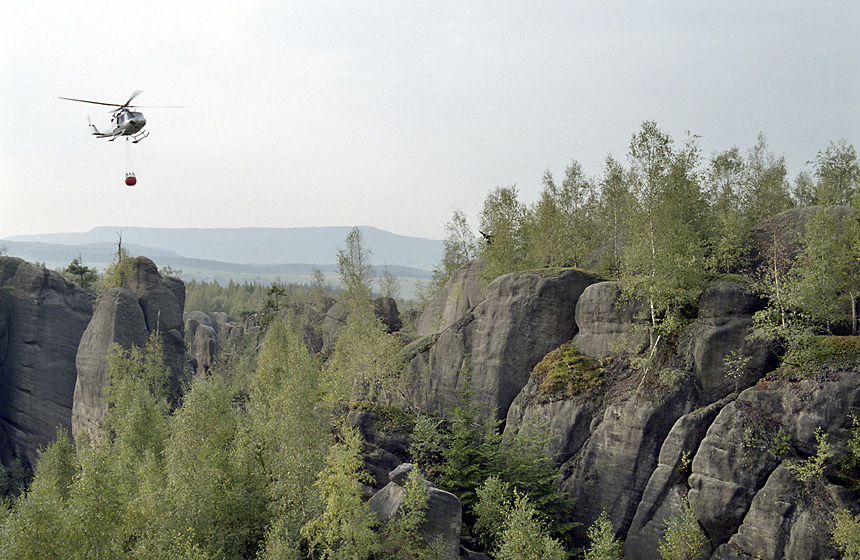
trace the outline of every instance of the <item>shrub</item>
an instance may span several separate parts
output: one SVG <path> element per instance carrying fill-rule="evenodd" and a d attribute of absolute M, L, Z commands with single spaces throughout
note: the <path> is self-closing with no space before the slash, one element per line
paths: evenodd
<path fill-rule="evenodd" d="M 563 393 L 571 396 L 598 388 L 602 384 L 603 375 L 598 361 L 580 354 L 574 342 L 570 341 L 550 352 L 533 368 L 532 375 L 540 382 L 539 390 L 540 394 L 554 394 Z"/>

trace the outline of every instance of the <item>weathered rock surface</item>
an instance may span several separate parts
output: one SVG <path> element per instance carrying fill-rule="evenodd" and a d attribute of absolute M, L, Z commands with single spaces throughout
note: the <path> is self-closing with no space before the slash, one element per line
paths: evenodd
<path fill-rule="evenodd" d="M 8 443 L 0 452 L 0 457 L 7 465 L 12 453 L 34 465 L 38 456 L 37 451 L 55 438 L 59 426 L 71 432 L 71 415 L 76 374 L 75 359 L 79 343 L 92 314 L 92 296 L 73 284 L 67 282 L 57 273 L 13 257 L 0 257 L 0 426 Z"/>
<path fill-rule="evenodd" d="M 575 320 L 579 330 L 575 338 L 576 346 L 583 355 L 599 358 L 614 354 L 637 354 L 643 351 L 650 341 L 646 328 L 648 324 L 647 308 L 640 302 L 622 300 L 621 283 L 613 281 L 608 281 L 590 285 L 585 290 L 577 303 Z"/>
<path fill-rule="evenodd" d="M 484 290 L 482 275 L 486 263 L 484 259 L 479 258 L 468 263 L 456 271 L 437 296 L 429 303 L 416 322 L 415 331 L 418 337 L 440 332 L 448 328 L 462 317 L 483 298 Z"/>
<path fill-rule="evenodd" d="M 244 326 L 232 321 L 226 313 L 219 312 L 205 313 L 198 311 L 184 313 L 184 326 L 189 352 L 195 363 L 195 374 L 204 376 L 216 362 L 219 356 L 231 347 L 238 348 L 244 336 Z"/>
<path fill-rule="evenodd" d="M 753 292 L 749 284 L 742 281 L 722 281 L 709 286 L 700 298 L 697 320 L 685 330 L 685 340 L 682 344 L 683 349 L 692 359 L 692 370 L 706 392 L 714 398 L 720 398 L 732 392 L 747 388 L 777 365 L 777 356 L 767 344 L 746 339 L 752 329 L 754 313 L 764 308 L 765 302 Z M 728 375 L 727 361 L 731 359 L 745 360 L 745 365 L 735 377 Z"/>
<path fill-rule="evenodd" d="M 613 388 L 614 394 L 607 395 L 604 411 L 593 420 L 588 439 L 577 453 L 562 466 L 564 477 L 562 488 L 576 498 L 576 507 L 571 516 L 573 521 L 581 524 L 575 533 L 585 543 L 585 532 L 602 511 L 606 511 L 619 534 L 627 534 L 651 475 L 657 467 L 659 452 L 677 419 L 698 407 L 702 403 L 699 387 L 689 378 L 683 378 L 673 383 L 643 388 L 639 382 L 641 374 L 624 380 L 618 379 Z"/>
<path fill-rule="evenodd" d="M 105 390 L 108 381 L 106 359 L 116 343 L 124 348 L 143 345 L 150 333 L 157 332 L 161 335 L 166 365 L 171 369 L 171 394 L 177 402 L 183 386 L 187 382 L 186 367 L 189 361 L 184 349 L 183 323 L 184 285 L 181 281 L 168 277 L 162 277 L 152 261 L 144 257 L 136 257 L 133 262 L 133 273 L 127 287 L 106 289 L 98 298 L 93 316 L 82 336 L 76 359 L 78 373 L 72 409 L 72 434 L 76 437 L 84 432 L 96 439 L 100 434 L 100 425 L 106 413 Z"/>
<path fill-rule="evenodd" d="M 597 281 L 591 275 L 572 269 L 557 275 L 544 275 L 532 272 L 514 273 L 499 277 L 488 285 L 483 299 L 463 316 L 440 333 L 422 337 L 406 350 L 409 358 L 408 373 L 414 381 L 408 389 L 410 401 L 421 409 L 447 414 L 453 411 L 467 382 L 471 385 L 473 400 L 484 418 L 494 415 L 504 420 L 510 405 L 528 381 L 531 369 L 547 353 L 573 337 L 577 331 L 574 316 L 577 301 L 585 288 Z"/>
<path fill-rule="evenodd" d="M 427 495 L 427 504 L 424 521 L 419 528 L 419 533 L 425 542 L 431 545 L 441 543 L 441 548 L 444 552 L 443 558 L 447 560 L 455 560 L 459 557 L 462 520 L 462 508 L 459 498 L 452 494 L 439 489 L 425 480 Z M 400 515 L 408 478 L 414 475 L 411 464 L 404 464 L 399 466 L 390 473 L 391 482 L 371 497 L 367 503 L 369 508 L 383 524 L 388 522 Z"/>

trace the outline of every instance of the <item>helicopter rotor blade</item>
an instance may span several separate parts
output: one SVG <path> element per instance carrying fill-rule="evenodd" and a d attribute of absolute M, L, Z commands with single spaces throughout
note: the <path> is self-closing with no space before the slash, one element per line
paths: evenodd
<path fill-rule="evenodd" d="M 132 100 L 136 98 L 138 95 L 142 93 L 142 91 L 140 90 L 135 90 L 131 95 L 125 103 L 120 106 L 121 107 L 128 107 Z"/>
<path fill-rule="evenodd" d="M 118 104 L 102 102 L 89 100 L 72 98 L 64 97 L 59 97 L 60 99 L 73 101 L 87 103 L 107 106 L 118 107 L 122 107 L 122 105 Z"/>

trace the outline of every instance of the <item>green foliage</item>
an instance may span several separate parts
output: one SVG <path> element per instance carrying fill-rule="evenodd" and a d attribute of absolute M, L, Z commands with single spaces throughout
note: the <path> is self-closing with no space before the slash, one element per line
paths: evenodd
<path fill-rule="evenodd" d="M 80 256 L 72 260 L 72 261 L 67 267 L 63 269 L 63 272 L 82 288 L 87 289 L 95 283 L 98 278 L 95 270 L 82 264 Z"/>
<path fill-rule="evenodd" d="M 678 513 L 666 522 L 666 529 L 658 547 L 658 552 L 663 560 L 694 560 L 700 556 L 708 544 L 708 540 L 686 498 L 685 497 Z"/>
<path fill-rule="evenodd" d="M 828 329 L 835 323 L 851 324 L 852 333 L 856 333 L 856 299 L 860 291 L 860 228 L 856 219 L 849 217 L 841 218 L 831 209 L 818 209 L 807 221 L 802 243 L 803 247 L 788 275 L 788 303 L 802 311 L 802 317 L 807 323 L 827 325 Z M 845 310 L 850 310 L 850 315 Z"/>
<path fill-rule="evenodd" d="M 419 299 L 423 308 L 443 288 L 456 270 L 477 257 L 478 253 L 478 246 L 473 232 L 468 224 L 466 216 L 462 211 L 455 209 L 451 219 L 445 226 L 446 235 L 443 240 L 444 251 L 441 262 L 434 269 L 430 280 L 419 284 Z"/>
<path fill-rule="evenodd" d="M 622 549 L 623 543 L 615 537 L 614 530 L 610 519 L 608 513 L 604 510 L 591 527 L 587 530 L 587 535 L 591 543 L 585 555 L 583 560 L 615 560 L 623 558 Z"/>
<path fill-rule="evenodd" d="M 527 496 L 514 491 L 514 497 L 508 518 L 500 535 L 500 543 L 495 556 L 496 560 L 565 560 L 568 556 L 564 549 L 559 541 L 549 536 L 543 523 L 534 507 Z"/>
<path fill-rule="evenodd" d="M 477 542 L 487 550 L 493 550 L 497 545 L 501 534 L 510 515 L 513 488 L 509 483 L 504 481 L 496 474 L 486 479 L 476 491 L 477 501 L 474 507 L 475 522 L 473 532 Z"/>
<path fill-rule="evenodd" d="M 224 378 L 214 376 L 196 379 L 181 408 L 174 417 L 171 433 L 165 453 L 166 495 L 169 503 L 168 526 L 175 532 L 189 531 L 193 541 L 209 554 L 223 554 L 228 557 L 239 557 L 254 554 L 262 542 L 269 515 L 266 503 L 265 474 L 246 413 L 234 405 L 232 389 Z"/>
<path fill-rule="evenodd" d="M 644 122 L 640 133 L 634 136 L 630 145 L 631 177 L 636 204 L 627 221 L 628 237 L 622 259 L 621 278 L 625 295 L 649 302 L 653 346 L 655 342 L 653 335 L 675 332 L 685 324 L 683 308 L 694 303 L 708 279 L 707 258 L 707 240 L 706 205 L 699 181 L 697 167 L 700 155 L 692 139 L 683 149 L 675 150 L 671 138 L 660 131 L 654 122 Z"/>
<path fill-rule="evenodd" d="M 860 560 L 860 515 L 855 516 L 847 510 L 842 509 L 834 514 L 834 526 L 831 533 L 833 541 L 837 548 L 843 555 L 844 560 Z"/>
<path fill-rule="evenodd" d="M 337 343 L 333 354 L 326 365 L 323 381 L 326 401 L 331 404 L 342 403 L 354 403 L 366 400 L 388 402 L 402 393 L 402 341 L 390 333 L 374 311 L 368 300 L 351 300 L 349 312 L 345 325 L 339 330 Z"/>
<path fill-rule="evenodd" d="M 406 483 L 402 505 L 398 515 L 386 524 L 381 533 L 381 549 L 376 557 L 381 559 L 402 560 L 436 560 L 437 555 L 431 544 L 425 543 L 418 530 L 424 522 L 428 499 L 426 483 L 421 475 L 421 471 L 416 468 L 410 473 Z"/>
<path fill-rule="evenodd" d="M 369 475 L 363 471 L 363 462 L 358 456 L 361 445 L 361 438 L 355 430 L 341 425 L 341 439 L 331 447 L 325 462 L 325 468 L 320 474 L 316 483 L 322 493 L 324 501 L 324 510 L 302 527 L 301 534 L 308 542 L 312 556 L 321 560 L 365 560 L 380 548 L 379 538 L 374 531 L 377 521 L 362 500 L 360 483 L 370 483 Z"/>
<path fill-rule="evenodd" d="M 597 360 L 581 355 L 574 342 L 570 341 L 547 354 L 533 369 L 531 374 L 539 383 L 539 392 L 543 394 L 565 394 L 571 396 L 584 392 L 588 392 L 600 387 L 603 380 L 602 370 Z"/>
<path fill-rule="evenodd" d="M 755 146 L 749 150 L 746 165 L 746 188 L 748 200 L 746 206 L 748 214 L 748 223 L 754 224 L 791 208 L 793 204 L 790 193 L 789 185 L 786 179 L 787 173 L 784 157 L 777 157 L 769 151 L 766 140 L 764 135 L 760 133 Z"/>
<path fill-rule="evenodd" d="M 816 179 L 812 203 L 825 206 L 834 205 L 847 205 L 858 202 L 858 195 L 860 195 L 860 165 L 855 148 L 843 139 L 837 142 L 831 142 L 824 151 L 819 151 L 814 162 L 814 175 Z"/>
<path fill-rule="evenodd" d="M 122 248 L 120 240 L 114 262 L 106 268 L 104 276 L 104 287 L 123 287 L 128 279 L 133 273 L 134 262 L 127 250 Z"/>
<path fill-rule="evenodd" d="M 463 506 L 464 522 L 467 526 L 473 523 L 472 511 L 477 501 L 476 490 L 488 476 L 499 472 L 498 453 L 499 437 L 495 429 L 495 424 L 488 428 L 481 425 L 478 421 L 478 410 L 471 402 L 472 391 L 469 384 L 462 393 L 460 403 L 455 409 L 451 423 L 451 429 L 448 439 L 448 445 L 443 452 L 444 462 L 441 469 L 442 473 L 440 484 L 446 489 L 459 497 Z M 466 368 L 463 372 L 468 380 L 470 374 Z"/>
<path fill-rule="evenodd" d="M 532 267 L 534 263 L 527 258 L 527 241 L 524 226 L 527 216 L 527 209 L 518 199 L 518 192 L 515 186 L 509 187 L 498 187 L 487 196 L 480 214 L 480 231 L 491 238 L 484 246 L 482 254 L 487 260 L 483 275 L 484 284 L 488 284 L 497 277 L 511 272 Z"/>
<path fill-rule="evenodd" d="M 365 244 L 363 235 L 360 228 L 356 227 L 351 230 L 346 239 L 346 248 L 337 248 L 338 272 L 340 278 L 346 289 L 346 299 L 352 301 L 364 301 L 370 299 L 372 293 L 371 282 L 373 275 L 373 269 L 370 263 L 371 250 Z"/>
<path fill-rule="evenodd" d="M 430 416 L 418 415 L 415 421 L 410 440 L 409 451 L 412 460 L 432 482 L 438 481 L 441 475 L 441 468 L 445 446 L 445 439 L 439 428 L 441 424 L 439 420 Z"/>
<path fill-rule="evenodd" d="M 319 364 L 306 348 L 294 319 L 287 322 L 276 321 L 271 324 L 264 338 L 255 375 L 251 384 L 249 410 L 253 419 L 253 437 L 263 464 L 269 512 L 271 519 L 262 558 L 299 558 L 301 536 L 298 532 L 302 526 L 321 512 L 322 498 L 314 481 L 324 465 L 324 460 L 330 440 L 329 430 L 330 422 L 326 407 L 320 407 Z"/>
<path fill-rule="evenodd" d="M 816 453 L 804 460 L 792 463 L 787 463 L 786 468 L 802 483 L 807 484 L 823 478 L 826 460 L 832 455 L 829 443 L 825 434 L 819 429 L 815 432 L 816 442 Z"/>

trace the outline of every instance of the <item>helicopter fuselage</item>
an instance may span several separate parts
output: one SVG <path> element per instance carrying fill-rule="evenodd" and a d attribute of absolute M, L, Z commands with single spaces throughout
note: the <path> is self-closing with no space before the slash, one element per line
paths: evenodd
<path fill-rule="evenodd" d="M 116 112 L 112 118 L 113 129 L 109 132 L 100 132 L 94 125 L 90 124 L 92 134 L 99 138 L 108 138 L 111 140 L 121 136 L 131 136 L 136 142 L 146 136 L 137 135 L 146 124 L 146 120 L 142 113 L 125 109 Z"/>

